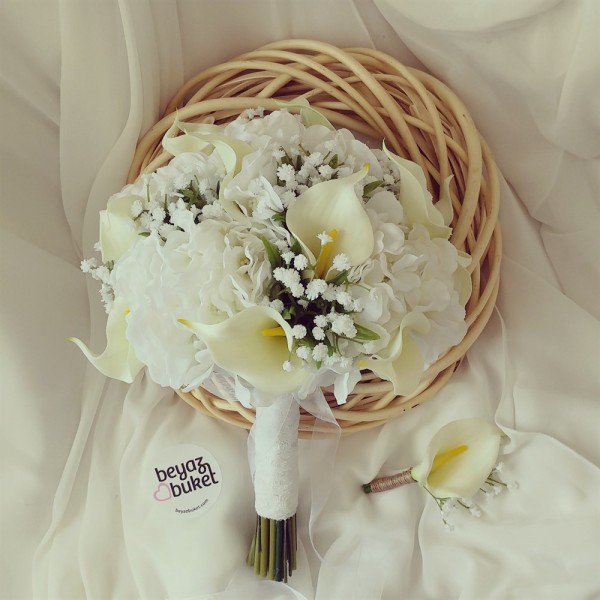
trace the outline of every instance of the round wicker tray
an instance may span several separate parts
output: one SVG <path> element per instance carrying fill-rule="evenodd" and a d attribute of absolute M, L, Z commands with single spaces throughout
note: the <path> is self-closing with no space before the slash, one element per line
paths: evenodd
<path fill-rule="evenodd" d="M 451 190 L 454 212 L 452 244 L 471 255 L 472 294 L 466 308 L 467 334 L 461 343 L 451 349 L 425 372 L 418 391 L 407 397 L 394 395 L 390 383 L 366 372 L 345 405 L 338 406 L 329 390 L 323 391 L 344 434 L 379 425 L 431 397 L 446 384 L 468 349 L 479 336 L 491 315 L 498 292 L 501 250 L 501 238 L 498 220 L 499 191 L 496 167 L 487 145 L 478 132 L 464 105 L 448 87 L 427 73 L 405 66 L 390 56 L 374 49 L 356 48 L 340 49 L 329 44 L 308 40 L 288 40 L 272 43 L 204 71 L 187 82 L 176 94 L 166 108 L 163 118 L 154 125 L 140 141 L 130 168 L 128 181 L 132 182 L 142 173 L 150 172 L 167 163 L 172 157 L 161 149 L 161 139 L 177 115 L 180 120 L 221 124 L 232 120 L 247 108 L 262 107 L 268 110 L 278 110 L 277 101 L 304 97 L 337 127 L 344 127 L 363 137 L 385 143 L 391 150 L 421 165 L 425 171 L 429 188 L 435 199 L 439 193 L 439 185 L 449 174 L 453 175 Z M 237 402 L 229 402 L 199 388 L 190 393 L 176 392 L 196 409 L 249 430 L 256 415 Z M 311 415 L 302 413 L 298 435 L 305 437 L 320 429 Z"/>

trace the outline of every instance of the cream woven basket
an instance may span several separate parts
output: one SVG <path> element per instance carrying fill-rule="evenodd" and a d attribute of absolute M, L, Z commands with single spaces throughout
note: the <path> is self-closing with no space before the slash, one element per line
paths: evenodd
<path fill-rule="evenodd" d="M 177 116 L 182 121 L 224 124 L 234 119 L 246 109 L 260 106 L 268 110 L 279 110 L 278 101 L 304 97 L 338 128 L 345 127 L 364 139 L 370 139 L 380 146 L 382 139 L 391 150 L 421 165 L 425 171 L 429 189 L 435 198 L 439 197 L 440 181 L 453 174 L 451 190 L 454 213 L 452 243 L 472 256 L 471 270 L 472 294 L 466 308 L 467 334 L 461 343 L 451 349 L 426 371 L 416 392 L 409 396 L 395 396 L 390 383 L 365 372 L 345 405 L 338 406 L 330 390 L 323 391 L 343 433 L 374 427 L 416 406 L 439 391 L 448 381 L 468 349 L 480 335 L 491 315 L 498 292 L 501 250 L 501 238 L 498 220 L 499 191 L 496 167 L 490 152 L 463 104 L 451 90 L 431 75 L 403 65 L 392 57 L 376 50 L 361 48 L 340 49 L 328 44 L 307 40 L 288 40 L 269 44 L 202 72 L 187 82 L 175 95 L 165 110 L 163 118 L 152 127 L 139 143 L 129 173 L 128 182 L 165 164 L 172 158 L 161 147 L 162 138 Z M 195 409 L 249 430 L 256 415 L 238 402 L 230 402 L 199 388 L 190 393 L 176 392 Z M 304 438 L 321 429 L 313 416 L 302 412 L 298 434 Z"/>

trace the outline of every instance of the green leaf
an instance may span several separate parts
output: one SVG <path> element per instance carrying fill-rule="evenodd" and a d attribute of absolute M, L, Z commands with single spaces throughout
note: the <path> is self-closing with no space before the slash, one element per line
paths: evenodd
<path fill-rule="evenodd" d="M 334 155 L 331 159 L 328 164 L 330 167 L 334 169 L 338 167 L 340 163 L 339 164 L 339 159 L 337 154 L 334 154 Z"/>
<path fill-rule="evenodd" d="M 186 201 L 191 205 L 193 205 L 200 209 L 204 207 L 207 203 L 206 198 L 200 193 L 198 185 L 196 181 L 192 180 L 185 188 L 178 189 L 177 193 L 181 194 Z M 167 210 L 166 205 L 167 199 L 165 195 L 165 211 Z"/>
<path fill-rule="evenodd" d="M 354 324 L 358 334 L 353 339 L 361 341 L 372 341 L 377 340 L 381 337 L 377 333 L 359 324 Z"/>
<path fill-rule="evenodd" d="M 286 218 L 285 212 L 278 212 L 280 213 L 275 213 L 271 216 L 271 220 L 275 222 L 285 222 Z"/>
<path fill-rule="evenodd" d="M 376 180 L 364 186 L 363 191 L 363 196 L 367 196 L 371 194 L 379 187 L 385 183 L 381 180 Z"/>
<path fill-rule="evenodd" d="M 342 285 L 348 282 L 348 275 L 349 271 L 347 270 L 343 270 L 345 271 L 340 272 L 336 277 L 329 281 L 327 282 L 335 285 Z"/>
<path fill-rule="evenodd" d="M 285 307 L 283 311 L 282 312 L 282 317 L 287 321 L 291 319 L 295 314 L 296 313 L 296 309 L 294 305 L 286 307 Z"/>
<path fill-rule="evenodd" d="M 280 149 L 284 151 L 284 157 L 280 160 L 280 164 L 283 165 L 289 165 L 294 166 L 293 161 L 289 154 L 282 148 Z"/>
<path fill-rule="evenodd" d="M 142 237 L 146 237 L 150 236 L 150 232 L 144 231 L 143 232 L 139 232 L 138 235 Z"/>
<path fill-rule="evenodd" d="M 281 257 L 279 251 L 276 246 L 269 241 L 266 237 L 260 236 L 261 241 L 262 241 L 266 251 L 268 259 L 273 269 L 281 266 Z"/>
<path fill-rule="evenodd" d="M 302 246 L 296 237 L 295 239 L 294 237 L 294 241 L 291 246 L 290 250 L 296 254 L 301 254 L 302 252 Z"/>

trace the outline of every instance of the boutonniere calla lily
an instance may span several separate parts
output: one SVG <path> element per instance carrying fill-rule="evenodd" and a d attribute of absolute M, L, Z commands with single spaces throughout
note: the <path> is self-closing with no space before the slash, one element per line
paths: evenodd
<path fill-rule="evenodd" d="M 452 422 L 441 428 L 431 440 L 422 461 L 411 469 L 411 477 L 429 491 L 434 497 L 441 498 L 451 497 L 458 498 L 467 498 L 473 496 L 481 487 L 498 461 L 499 450 L 503 432 L 496 426 L 480 419 L 465 419 Z"/>
<path fill-rule="evenodd" d="M 480 490 L 492 490 L 496 493 L 508 485 L 498 478 L 498 462 L 500 447 L 504 434 L 497 426 L 479 419 L 472 418 L 451 422 L 440 429 L 432 438 L 420 463 L 393 476 L 377 478 L 362 487 L 365 493 L 381 492 L 410 483 L 417 482 L 433 496 L 445 517 L 449 508 L 453 506 L 455 501 L 475 514 L 474 506 L 470 499 Z"/>

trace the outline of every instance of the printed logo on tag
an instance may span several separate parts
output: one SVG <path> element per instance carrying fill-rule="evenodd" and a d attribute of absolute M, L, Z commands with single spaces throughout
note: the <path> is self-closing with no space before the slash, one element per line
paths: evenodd
<path fill-rule="evenodd" d="M 152 457 L 147 473 L 148 487 L 148 497 L 155 510 L 165 516 L 169 515 L 176 518 L 190 518 L 201 515 L 216 502 L 220 494 L 222 478 L 219 466 L 213 455 L 202 447 L 190 444 L 181 444 L 164 449 Z"/>

